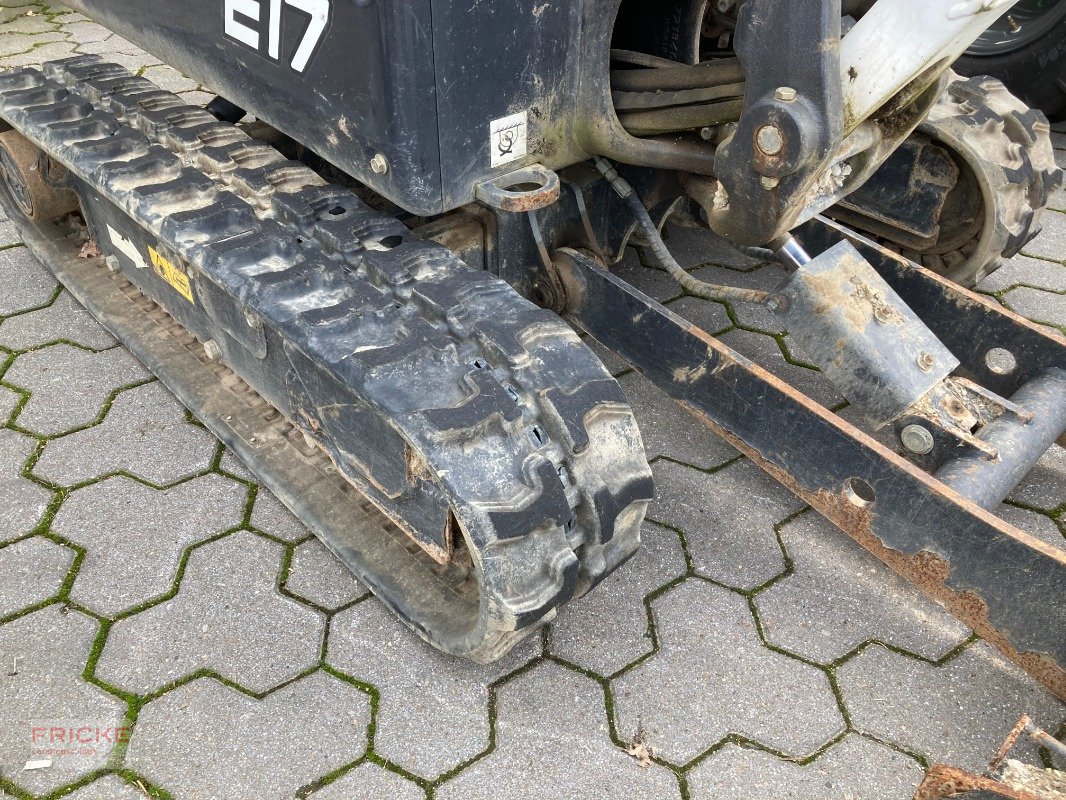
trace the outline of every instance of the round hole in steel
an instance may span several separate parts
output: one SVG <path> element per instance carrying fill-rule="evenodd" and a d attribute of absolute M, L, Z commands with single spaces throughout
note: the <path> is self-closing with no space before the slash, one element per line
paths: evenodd
<path fill-rule="evenodd" d="M 866 481 L 857 477 L 851 477 L 845 481 L 845 495 L 852 504 L 859 507 L 867 507 L 875 502 L 876 496 L 873 487 Z"/>
<path fill-rule="evenodd" d="M 1017 361 L 1014 355 L 1009 351 L 1003 348 L 996 347 L 989 350 L 985 356 L 985 363 L 988 369 L 993 373 L 999 375 L 1008 375 L 1014 372 L 1017 367 Z"/>

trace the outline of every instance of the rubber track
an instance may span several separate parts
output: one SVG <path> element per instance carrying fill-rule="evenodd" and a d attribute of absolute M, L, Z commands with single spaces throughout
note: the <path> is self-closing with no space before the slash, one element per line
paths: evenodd
<path fill-rule="evenodd" d="M 0 115 L 184 259 L 197 275 L 240 299 L 243 308 L 284 339 L 296 375 L 307 375 L 306 362 L 322 368 L 398 431 L 423 463 L 418 466 L 448 497 L 466 535 L 481 587 L 476 620 L 419 619 L 401 597 L 382 597 L 420 635 L 444 650 L 483 661 L 497 658 L 533 627 L 552 618 L 561 604 L 591 588 L 635 551 L 652 486 L 640 436 L 623 393 L 600 362 L 558 318 L 526 301 L 495 276 L 472 270 L 443 248 L 419 239 L 397 221 L 372 210 L 345 188 L 325 184 L 315 173 L 146 80 L 90 55 L 0 75 Z M 394 519 L 398 514 L 387 493 L 355 468 L 321 416 L 291 420 L 325 447 L 343 473 Z"/>
<path fill-rule="evenodd" d="M 974 286 L 999 266 L 1002 259 L 1011 257 L 1040 232 L 1042 213 L 1055 189 L 1062 185 L 1063 173 L 1056 165 L 1050 138 L 1050 125 L 1039 110 L 1029 108 L 1017 98 L 998 80 L 985 76 L 966 79 L 955 76 L 918 130 L 944 145 L 977 173 L 987 214 L 977 237 L 953 251 L 945 253 L 917 253 L 904 250 L 904 255 L 966 286 Z"/>

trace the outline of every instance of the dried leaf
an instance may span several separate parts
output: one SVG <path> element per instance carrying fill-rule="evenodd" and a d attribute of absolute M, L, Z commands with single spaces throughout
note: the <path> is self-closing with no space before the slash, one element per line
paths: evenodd
<path fill-rule="evenodd" d="M 79 258 L 87 259 L 100 257 L 102 254 L 95 241 L 91 239 L 84 244 L 79 252 Z"/>
<path fill-rule="evenodd" d="M 645 737 L 642 725 L 638 724 L 636 733 L 625 748 L 625 751 L 636 760 L 641 767 L 646 768 L 650 767 L 655 754 L 654 749 L 645 741 Z"/>

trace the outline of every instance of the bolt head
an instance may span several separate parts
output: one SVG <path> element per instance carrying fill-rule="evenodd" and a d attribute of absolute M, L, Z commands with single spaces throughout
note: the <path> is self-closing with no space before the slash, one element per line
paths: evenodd
<path fill-rule="evenodd" d="M 918 356 L 917 363 L 920 369 L 927 372 L 932 370 L 936 363 L 935 358 L 927 352 L 922 351 Z"/>
<path fill-rule="evenodd" d="M 722 13 L 727 13 L 733 9 L 735 5 L 735 0 L 719 0 L 716 4 L 717 9 Z"/>
<path fill-rule="evenodd" d="M 375 174 L 382 175 L 387 173 L 389 168 L 388 162 L 384 154 L 378 152 L 371 160 L 370 165 L 372 170 Z"/>
<path fill-rule="evenodd" d="M 217 361 L 221 356 L 221 349 L 215 340 L 209 340 L 204 342 L 203 347 L 206 357 L 211 361 Z"/>
<path fill-rule="evenodd" d="M 767 155 L 774 156 L 780 154 L 784 147 L 784 140 L 780 129 L 773 125 L 763 125 L 758 130 L 756 136 L 756 141 L 760 151 Z"/>
<path fill-rule="evenodd" d="M 932 451 L 935 443 L 933 436 L 928 429 L 921 425 L 917 424 L 909 424 L 903 428 L 900 435 L 902 443 L 907 450 L 915 454 L 924 455 Z"/>
<path fill-rule="evenodd" d="M 795 101 L 797 97 L 797 93 L 794 88 L 786 86 L 776 88 L 774 96 L 777 100 L 785 102 L 791 102 Z"/>

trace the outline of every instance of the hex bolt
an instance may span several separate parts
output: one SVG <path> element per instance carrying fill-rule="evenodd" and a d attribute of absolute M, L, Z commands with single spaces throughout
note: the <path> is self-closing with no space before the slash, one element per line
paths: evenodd
<path fill-rule="evenodd" d="M 793 87 L 783 86 L 777 88 L 774 93 L 775 99 L 785 102 L 791 102 L 795 101 L 797 97 L 797 92 Z"/>
<path fill-rule="evenodd" d="M 927 372 L 932 370 L 936 363 L 934 357 L 927 352 L 923 351 L 918 355 L 917 363 L 920 369 Z"/>
<path fill-rule="evenodd" d="M 699 132 L 701 138 L 705 141 L 710 141 L 714 138 L 715 130 L 713 127 L 702 127 Z"/>
<path fill-rule="evenodd" d="M 761 152 L 767 155 L 774 156 L 780 154 L 784 147 L 784 140 L 780 129 L 774 125 L 763 125 L 757 130 L 756 141 Z"/>
<path fill-rule="evenodd" d="M 372 170 L 375 174 L 382 175 L 387 174 L 389 167 L 387 159 L 383 153 L 377 153 L 371 160 L 370 165 Z"/>
<path fill-rule="evenodd" d="M 882 324 L 888 324 L 893 320 L 894 316 L 892 308 L 886 305 L 877 305 L 874 310 L 874 317 L 876 321 Z"/>
<path fill-rule="evenodd" d="M 902 443 L 907 450 L 915 454 L 924 455 L 932 451 L 935 442 L 932 434 L 924 426 L 917 424 L 909 424 L 902 429 L 900 436 Z"/>
<path fill-rule="evenodd" d="M 217 361 L 221 356 L 221 349 L 214 339 L 204 342 L 203 347 L 206 357 L 211 361 Z"/>

